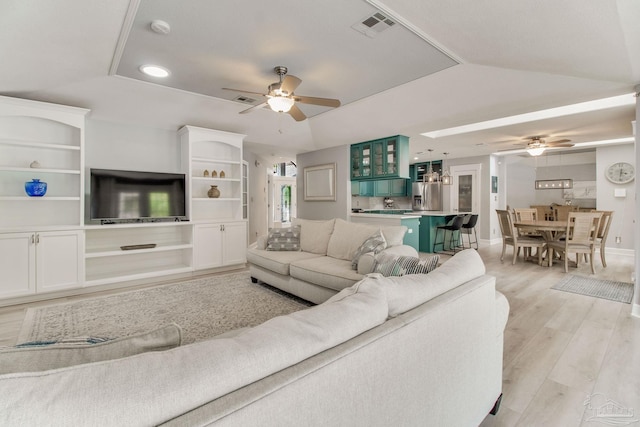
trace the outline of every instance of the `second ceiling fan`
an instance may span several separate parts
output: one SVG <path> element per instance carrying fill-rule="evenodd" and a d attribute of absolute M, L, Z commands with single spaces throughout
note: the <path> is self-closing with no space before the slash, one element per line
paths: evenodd
<path fill-rule="evenodd" d="M 268 86 L 268 93 L 265 94 L 257 92 L 228 88 L 222 89 L 233 91 L 263 96 L 267 98 L 265 102 L 258 104 L 240 112 L 240 114 L 244 114 L 254 110 L 268 105 L 273 111 L 289 113 L 296 121 L 303 121 L 308 117 L 297 107 L 296 103 L 316 105 L 335 108 L 340 106 L 340 101 L 336 99 L 305 96 L 294 94 L 295 89 L 301 84 L 302 80 L 292 75 L 287 74 L 288 69 L 283 66 L 276 66 L 273 71 L 279 76 L 279 82 L 275 82 Z"/>
<path fill-rule="evenodd" d="M 542 154 L 546 149 L 551 148 L 564 148 L 573 147 L 575 144 L 571 144 L 569 139 L 562 139 L 548 142 L 544 140 L 542 136 L 533 136 L 525 139 L 529 140 L 528 141 L 525 148 L 531 156 L 538 156 Z M 511 151 L 511 149 L 507 150 L 499 150 L 502 151 Z"/>

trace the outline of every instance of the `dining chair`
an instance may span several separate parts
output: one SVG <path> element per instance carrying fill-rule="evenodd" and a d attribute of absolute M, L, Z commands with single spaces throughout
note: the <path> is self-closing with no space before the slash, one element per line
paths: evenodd
<path fill-rule="evenodd" d="M 571 212 L 577 211 L 577 207 L 568 205 L 559 205 L 553 207 L 554 216 L 554 220 L 557 221 L 566 221 L 568 217 L 568 214 Z"/>
<path fill-rule="evenodd" d="M 596 236 L 601 222 L 602 213 L 598 212 L 569 212 L 566 222 L 566 227 L 564 240 L 553 241 L 548 243 L 549 252 L 551 257 L 554 250 L 560 253 L 564 261 L 564 272 L 568 273 L 568 260 L 570 254 L 576 253 L 576 268 L 579 264 L 580 255 L 584 254 L 589 256 L 590 265 L 592 274 L 595 274 L 595 270 L 593 258 L 594 257 Z"/>
<path fill-rule="evenodd" d="M 530 256 L 532 248 L 537 248 L 538 264 L 542 264 L 542 254 L 543 250 L 547 243 L 542 239 L 524 236 L 520 236 L 514 225 L 513 217 L 509 211 L 505 210 L 496 210 L 498 217 L 503 240 L 503 246 L 500 260 L 503 261 L 507 246 L 513 246 L 514 250 L 513 254 L 512 265 L 514 265 L 521 248 L 523 249 L 525 260 Z"/>
<path fill-rule="evenodd" d="M 554 213 L 552 208 L 548 205 L 531 205 L 530 208 L 538 210 L 537 211 L 537 219 L 542 220 L 553 220 Z"/>
<path fill-rule="evenodd" d="M 611 223 L 614 211 L 603 211 L 593 210 L 590 212 L 598 212 L 602 213 L 602 215 L 595 241 L 595 248 L 600 250 L 600 254 L 601 260 L 603 267 L 607 267 L 605 256 L 605 251 L 606 241 Z"/>

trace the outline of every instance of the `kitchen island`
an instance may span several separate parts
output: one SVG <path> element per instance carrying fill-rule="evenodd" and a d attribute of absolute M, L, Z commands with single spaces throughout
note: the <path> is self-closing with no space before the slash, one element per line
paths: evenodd
<path fill-rule="evenodd" d="M 391 225 L 405 225 L 410 228 L 405 237 L 404 243 L 414 247 L 420 252 L 433 252 L 433 244 L 435 240 L 436 231 L 438 226 L 446 224 L 446 218 L 457 215 L 467 213 L 446 211 L 424 211 L 394 210 L 383 210 L 365 211 L 361 213 L 351 213 L 351 222 Z M 445 250 L 451 249 L 445 242 Z"/>

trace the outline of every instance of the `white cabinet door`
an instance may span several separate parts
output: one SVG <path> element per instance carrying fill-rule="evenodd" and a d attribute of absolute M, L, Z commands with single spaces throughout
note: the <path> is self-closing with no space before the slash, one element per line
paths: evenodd
<path fill-rule="evenodd" d="M 246 232 L 246 222 L 238 222 L 236 223 L 225 223 L 223 227 L 223 264 L 228 265 L 246 263 L 246 243 L 247 239 Z"/>
<path fill-rule="evenodd" d="M 194 227 L 194 245 L 193 249 L 194 265 L 195 270 L 210 268 L 214 268 L 228 265 L 241 264 L 246 262 L 246 243 L 247 239 L 246 232 L 246 221 L 238 222 L 203 224 L 199 224 Z"/>
<path fill-rule="evenodd" d="M 218 267 L 222 265 L 222 224 L 217 223 L 215 224 L 199 224 L 194 227 L 194 241 L 193 248 L 194 268 L 195 270 Z"/>
<path fill-rule="evenodd" d="M 44 292 L 77 287 L 82 284 L 83 271 L 81 259 L 83 252 L 83 236 L 82 231 L 68 231 L 42 232 L 35 233 L 36 247 L 36 288 L 38 292 Z"/>
<path fill-rule="evenodd" d="M 8 233 L 0 235 L 0 298 L 7 298 L 31 294 L 35 293 L 35 233 Z"/>

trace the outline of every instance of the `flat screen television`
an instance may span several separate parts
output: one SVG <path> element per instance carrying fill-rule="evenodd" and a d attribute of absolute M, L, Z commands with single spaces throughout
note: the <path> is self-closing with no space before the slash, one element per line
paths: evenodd
<path fill-rule="evenodd" d="M 90 219 L 105 221 L 123 220 L 180 219 L 186 218 L 185 180 L 185 174 L 133 171 L 98 169 L 90 169 Z"/>

